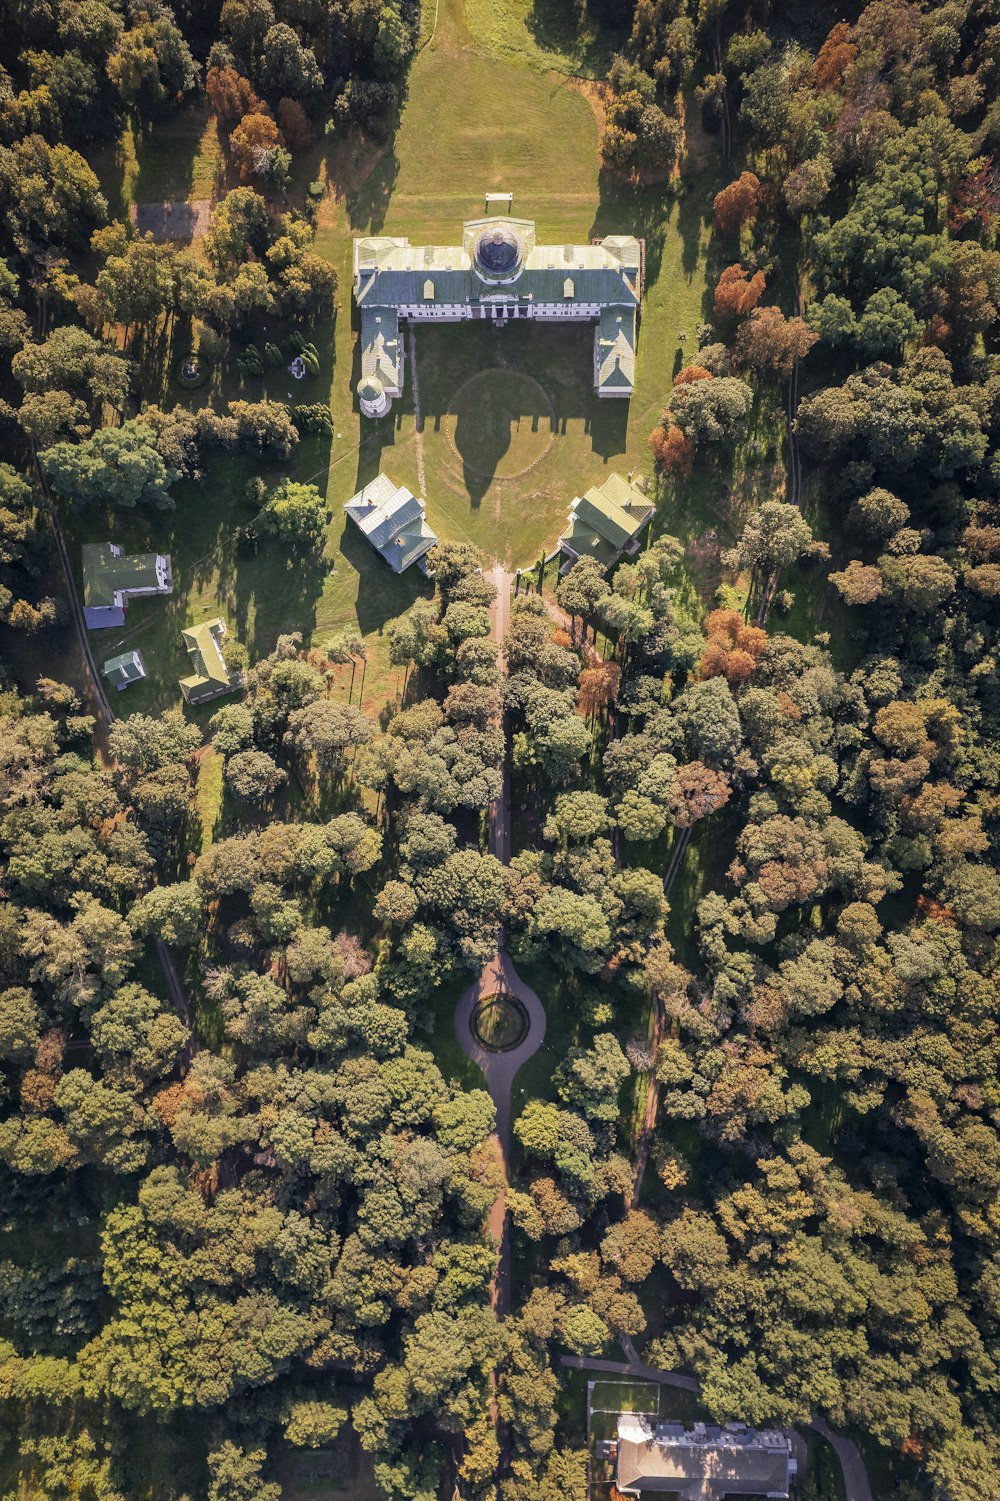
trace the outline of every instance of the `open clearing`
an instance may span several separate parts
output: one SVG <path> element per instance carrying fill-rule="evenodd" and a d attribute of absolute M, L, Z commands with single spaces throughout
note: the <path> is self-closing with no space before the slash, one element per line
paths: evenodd
<path fill-rule="evenodd" d="M 70 545 L 108 534 L 132 549 L 151 547 L 172 553 L 176 592 L 170 599 L 133 602 L 124 631 L 102 633 L 94 642 L 101 660 L 125 646 L 141 647 L 151 676 L 121 696 L 125 712 L 163 708 L 179 701 L 177 679 L 186 669 L 180 627 L 219 614 L 255 659 L 271 649 L 279 633 L 296 630 L 316 645 L 347 626 L 360 627 L 368 647 L 362 702 L 372 710 L 398 693 L 401 676 L 388 666 L 384 626 L 431 588 L 420 573 L 394 577 L 345 520 L 342 503 L 383 467 L 397 482 L 419 489 L 415 420 L 408 362 L 405 391 L 383 423 L 361 423 L 353 393 L 357 369 L 350 286 L 352 236 L 367 232 L 403 233 L 413 241 L 455 242 L 464 219 L 482 213 L 485 190 L 512 190 L 515 213 L 536 219 L 540 241 L 582 241 L 615 231 L 633 232 L 645 239 L 647 276 L 633 401 L 598 401 L 592 390 L 592 328 L 513 325 L 501 330 L 471 324 L 419 329 L 417 345 L 428 519 L 443 538 L 468 538 L 510 566 L 531 564 L 555 543 L 574 495 L 616 469 L 649 468 L 646 439 L 669 393 L 671 371 L 693 350 L 704 309 L 708 227 L 703 211 L 717 185 L 712 143 L 693 142 L 694 172 L 684 188 L 624 184 L 599 169 L 596 114 L 573 74 L 601 70 L 620 38 L 577 40 L 549 7 L 504 0 L 509 29 L 479 0 L 440 0 L 435 36 L 414 62 L 406 105 L 393 138 L 382 149 L 360 139 L 319 143 L 298 158 L 290 200 L 302 202 L 306 184 L 318 178 L 328 187 L 319 209 L 316 247 L 336 268 L 340 281 L 338 316 L 309 333 L 321 352 L 321 376 L 297 386 L 281 368 L 259 379 L 241 376 L 233 358 L 196 394 L 176 388 L 169 374 L 186 347 L 170 329 L 139 354 L 145 400 L 170 405 L 262 398 L 329 403 L 335 423 L 333 440 L 304 439 L 287 471 L 265 462 L 265 477 L 312 480 L 327 494 L 332 518 L 324 558 L 305 563 L 268 542 L 254 555 L 240 555 L 235 534 L 253 515 L 241 498 L 246 481 L 262 464 L 252 458 L 212 454 L 202 483 L 177 485 L 174 513 L 68 517 Z M 205 199 L 222 184 L 218 132 L 202 104 L 138 139 L 127 137 L 125 155 L 98 163 L 106 191 L 118 203 Z M 718 524 L 730 505 L 715 475 L 697 475 L 677 505 L 669 502 L 657 525 L 690 540 Z M 276 330 L 253 329 L 258 345 Z"/>

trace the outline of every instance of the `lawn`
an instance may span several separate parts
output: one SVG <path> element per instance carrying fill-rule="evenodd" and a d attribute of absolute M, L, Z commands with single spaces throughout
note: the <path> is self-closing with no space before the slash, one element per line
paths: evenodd
<path fill-rule="evenodd" d="M 644 1381 L 615 1380 L 594 1380 L 590 1386 L 589 1395 L 590 1408 L 592 1412 L 634 1412 L 655 1416 L 659 1414 L 660 1402 L 660 1386 L 656 1383 Z"/>

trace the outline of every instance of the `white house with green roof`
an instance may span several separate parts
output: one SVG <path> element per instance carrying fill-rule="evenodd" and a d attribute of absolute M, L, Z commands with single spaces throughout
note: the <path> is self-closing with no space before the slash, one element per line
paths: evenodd
<path fill-rule="evenodd" d="M 404 236 L 367 236 L 354 238 L 353 290 L 361 321 L 361 375 L 357 391 L 362 414 L 374 418 L 384 415 L 403 386 L 403 346 L 401 325 L 406 322 L 455 322 L 482 318 L 500 324 L 519 319 L 556 322 L 579 321 L 594 325 L 594 389 L 600 397 L 629 399 L 634 385 L 637 320 L 641 299 L 642 243 L 632 235 L 612 235 L 588 245 L 538 245 L 533 221 L 502 215 L 466 221 L 460 246 L 412 246 Z"/>
<path fill-rule="evenodd" d="M 623 556 L 638 551 L 640 534 L 656 511 L 640 483 L 612 471 L 602 485 L 589 488 L 583 497 L 575 497 L 569 512 L 566 530 L 559 539 L 558 548 L 566 557 L 560 571 L 565 572 L 579 557 L 594 557 L 603 569 L 609 568 Z"/>
<path fill-rule="evenodd" d="M 221 617 L 182 630 L 182 638 L 192 661 L 193 671 L 188 677 L 179 679 L 182 693 L 186 702 L 196 705 L 243 687 L 243 673 L 239 671 L 231 672 L 225 663 L 220 644 L 221 640 L 228 632 Z"/>
<path fill-rule="evenodd" d="M 105 661 L 102 668 L 103 675 L 118 691 L 122 691 L 131 684 L 148 676 L 141 652 L 134 650 L 111 657 Z"/>
<path fill-rule="evenodd" d="M 85 621 L 89 629 L 120 627 L 124 622 L 129 599 L 134 596 L 164 595 L 172 593 L 173 583 L 170 556 L 151 552 L 131 555 L 124 554 L 122 548 L 111 542 L 84 545 L 82 549 L 83 600 Z"/>
<path fill-rule="evenodd" d="M 426 522 L 425 503 L 405 487 L 395 485 L 387 475 L 382 473 L 345 503 L 345 511 L 371 545 L 398 575 L 414 564 L 427 573 L 426 553 L 437 543 L 438 538 Z"/>

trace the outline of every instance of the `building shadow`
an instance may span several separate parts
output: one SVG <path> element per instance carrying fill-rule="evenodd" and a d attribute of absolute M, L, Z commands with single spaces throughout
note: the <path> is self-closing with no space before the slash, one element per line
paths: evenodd
<path fill-rule="evenodd" d="M 339 546 L 342 556 L 359 577 L 356 612 L 359 629 L 363 635 L 382 632 L 386 624 L 410 608 L 418 598 L 430 598 L 434 591 L 434 583 L 415 566 L 397 576 L 352 522 L 348 522 Z"/>

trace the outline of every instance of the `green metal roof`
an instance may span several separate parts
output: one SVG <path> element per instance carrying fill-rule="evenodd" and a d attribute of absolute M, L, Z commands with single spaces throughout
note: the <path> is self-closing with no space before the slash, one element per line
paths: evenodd
<path fill-rule="evenodd" d="M 158 554 L 152 552 L 133 555 L 116 555 L 111 551 L 112 543 L 84 544 L 82 551 L 82 564 L 84 605 L 92 607 L 107 607 L 116 604 L 116 594 L 148 590 L 158 590 L 159 586 L 156 569 Z"/>
<path fill-rule="evenodd" d="M 579 555 L 590 554 L 606 567 L 638 533 L 654 513 L 654 507 L 640 488 L 613 471 L 599 487 L 591 487 L 584 496 L 574 499 L 566 529 L 560 539 Z"/>
<path fill-rule="evenodd" d="M 433 272 L 434 302 L 472 304 L 492 294 L 539 302 L 562 302 L 567 276 L 573 280 L 575 300 L 634 308 L 639 304 L 640 243 L 632 236 L 610 236 L 595 244 L 537 245 L 533 222 L 504 216 L 468 221 L 463 227 L 463 243 L 459 246 L 412 246 L 405 238 L 370 236 L 355 240 L 354 275 L 355 300 L 361 308 L 392 308 L 424 301 L 424 283 Z M 491 227 L 516 237 L 522 252 L 517 269 L 509 275 L 492 276 L 479 267 L 474 255 L 482 233 Z"/>
<path fill-rule="evenodd" d="M 619 551 L 611 542 L 580 518 L 573 518 L 560 540 L 567 543 L 577 556 L 593 556 L 603 568 L 609 566 Z"/>
<path fill-rule="evenodd" d="M 136 650 L 108 658 L 103 664 L 102 673 L 115 687 L 122 686 L 146 677 L 145 667 L 141 654 Z"/>
<path fill-rule="evenodd" d="M 195 670 L 193 674 L 179 680 L 185 699 L 191 702 L 199 702 L 239 686 L 240 674 L 231 674 L 225 663 L 219 644 L 219 638 L 226 633 L 224 622 L 218 618 L 182 630 L 182 638 Z"/>
<path fill-rule="evenodd" d="M 601 313 L 597 338 L 598 384 L 601 389 L 633 389 L 635 376 L 635 312 L 617 307 L 605 307 Z"/>

